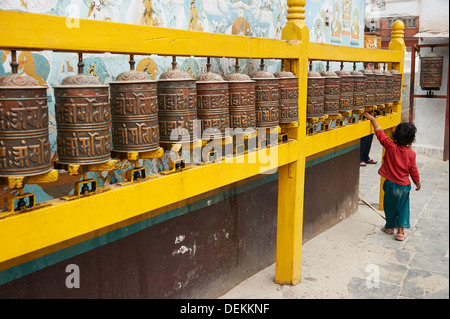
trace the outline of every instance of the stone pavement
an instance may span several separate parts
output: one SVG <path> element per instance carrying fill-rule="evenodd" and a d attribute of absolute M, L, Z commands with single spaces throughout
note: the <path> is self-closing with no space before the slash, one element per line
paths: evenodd
<path fill-rule="evenodd" d="M 395 241 L 394 236 L 383 233 L 380 228 L 384 223 L 384 219 L 368 205 L 360 201 L 358 211 L 338 224 L 303 244 L 302 259 L 302 281 L 296 286 L 274 284 L 275 263 L 240 284 L 221 297 L 237 299 L 313 299 L 415 299 L 419 298 L 442 299 L 449 299 L 449 162 L 417 155 L 417 163 L 421 179 L 422 189 L 417 192 L 412 184 L 410 206 L 411 210 L 410 229 L 405 231 L 407 237 L 405 241 Z M 375 137 L 370 156 L 379 162 L 375 165 L 369 165 L 360 168 L 360 196 L 374 207 L 378 209 L 380 178 L 377 172 L 381 163 L 381 147 Z"/>

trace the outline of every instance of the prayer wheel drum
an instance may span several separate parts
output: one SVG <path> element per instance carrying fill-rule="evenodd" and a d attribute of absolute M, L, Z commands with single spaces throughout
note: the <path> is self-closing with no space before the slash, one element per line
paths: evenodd
<path fill-rule="evenodd" d="M 132 70 L 118 75 L 115 81 L 110 83 L 112 131 L 113 150 L 119 152 L 140 152 L 151 151 L 159 148 L 158 106 L 157 83 L 146 73 Z"/>
<path fill-rule="evenodd" d="M 391 74 L 394 76 L 393 93 L 393 102 L 398 102 L 401 100 L 402 86 L 402 74 L 397 70 L 390 70 Z"/>
<path fill-rule="evenodd" d="M 324 116 L 325 82 L 325 78 L 320 75 L 320 73 L 312 71 L 308 71 L 307 96 L 307 118 L 315 118 Z"/>
<path fill-rule="evenodd" d="M 325 84 L 324 95 L 325 93 L 324 102 L 324 113 L 327 115 L 335 115 L 339 114 L 339 110 L 340 88 L 340 79 L 335 72 L 329 71 L 324 72 L 320 72 L 321 76 L 325 78 Z"/>
<path fill-rule="evenodd" d="M 261 70 L 255 73 L 252 79 L 255 81 L 255 101 L 256 123 L 256 127 L 267 128 L 279 126 L 279 80 L 271 73 L 263 71 L 261 66 Z"/>
<path fill-rule="evenodd" d="M 386 101 L 385 95 L 386 81 L 386 77 L 385 73 L 381 70 L 375 70 L 373 71 L 376 76 L 376 105 L 381 105 L 385 104 L 385 99 Z"/>
<path fill-rule="evenodd" d="M 353 101 L 353 110 L 361 110 L 365 109 L 366 84 L 366 77 L 362 72 L 358 71 L 354 71 L 350 72 L 353 77 L 354 84 Z"/>
<path fill-rule="evenodd" d="M 421 57 L 420 72 L 420 85 L 423 90 L 439 90 L 441 86 L 443 69 L 443 62 L 444 58 L 436 53 L 434 52 L 430 52 L 426 56 Z"/>
<path fill-rule="evenodd" d="M 395 78 L 391 72 L 391 71 L 386 70 L 382 72 L 384 72 L 386 76 L 385 98 L 385 104 L 392 104 L 394 101 L 393 97 L 394 93 L 395 85 Z"/>
<path fill-rule="evenodd" d="M 255 81 L 251 80 L 250 77 L 244 74 L 234 73 L 226 77 L 229 88 L 229 103 L 230 125 L 232 129 L 239 128 L 245 129 L 248 128 L 256 128 L 255 92 Z"/>
<path fill-rule="evenodd" d="M 298 78 L 294 76 L 293 72 L 284 71 L 284 68 L 282 71 L 274 73 L 274 76 L 279 79 L 280 98 L 279 101 L 279 123 L 289 123 L 298 122 Z"/>
<path fill-rule="evenodd" d="M 98 79 L 94 76 L 83 75 L 80 71 L 78 75 L 66 77 L 59 86 L 54 86 L 55 102 L 55 111 L 57 127 L 57 144 L 58 162 L 61 164 L 75 164 L 84 165 L 108 162 L 111 158 L 111 137 L 110 130 L 111 116 L 108 86 L 102 85 Z"/>
<path fill-rule="evenodd" d="M 13 68 L 13 74 L 0 77 L 0 177 L 17 176 L 31 176 L 46 173 L 51 170 L 51 155 L 49 139 L 48 122 L 48 112 L 46 87 L 38 85 L 37 81 L 28 76 L 16 75 L 17 67 Z"/>
<path fill-rule="evenodd" d="M 376 106 L 377 104 L 377 96 L 376 98 L 377 90 L 376 92 L 377 80 L 376 75 L 372 70 L 366 69 L 361 70 L 361 72 L 365 75 L 366 79 L 365 86 L 365 101 L 364 105 L 365 107 L 369 107 Z"/>
<path fill-rule="evenodd" d="M 157 86 L 158 102 L 159 109 L 158 113 L 159 119 L 160 143 L 173 143 L 178 141 L 181 135 L 184 140 L 195 141 L 199 138 L 194 135 L 194 121 L 197 120 L 197 102 L 196 81 L 191 78 L 189 74 L 174 67 L 172 70 L 163 73 L 160 77 Z M 172 132 L 176 133 L 172 140 L 171 138 Z"/>
<path fill-rule="evenodd" d="M 229 103 L 228 88 L 228 83 L 218 74 L 213 73 L 208 70 L 208 72 L 200 75 L 196 78 L 197 100 L 197 115 L 199 120 L 201 120 L 201 124 L 202 132 L 209 128 L 218 129 L 224 138 L 228 132 L 226 129 L 230 127 Z"/>
<path fill-rule="evenodd" d="M 353 110 L 354 88 L 354 78 L 349 71 L 339 70 L 335 72 L 340 78 L 340 96 L 339 111 L 349 111 Z"/>

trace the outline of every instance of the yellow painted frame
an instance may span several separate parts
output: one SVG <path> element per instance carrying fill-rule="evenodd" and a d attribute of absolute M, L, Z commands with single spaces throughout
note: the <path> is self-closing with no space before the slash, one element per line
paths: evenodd
<path fill-rule="evenodd" d="M 277 246 L 275 281 L 280 284 L 297 284 L 301 279 L 301 262 L 304 179 L 306 158 L 310 156 L 356 140 L 373 132 L 369 122 L 365 121 L 309 136 L 306 135 L 306 87 L 309 60 L 351 61 L 362 62 L 388 62 L 403 74 L 404 55 L 403 22 L 394 22 L 392 39 L 389 50 L 374 50 L 310 43 L 304 15 L 306 0 L 288 0 L 287 23 L 279 40 L 170 29 L 82 19 L 75 21 L 71 18 L 0 10 L 0 48 L 19 50 L 51 50 L 55 51 L 130 54 L 212 57 L 284 59 L 288 70 L 292 71 L 299 79 L 299 124 L 281 127 L 289 135 L 290 141 L 270 149 L 277 154 L 278 160 L 275 167 L 259 162 L 249 164 L 250 153 L 242 156 L 243 163 L 230 164 L 224 161 L 195 167 L 175 174 L 154 177 L 142 182 L 108 186 L 101 193 L 69 201 L 58 199 L 50 201 L 50 205 L 28 213 L 18 214 L 0 220 L 0 271 L 40 256 L 40 252 L 48 253 L 55 247 L 61 247 L 89 233 L 102 232 L 105 228 L 157 209 L 265 172 L 276 167 L 279 173 Z M 400 122 L 400 103 L 395 103 L 393 113 L 378 119 L 384 129 L 392 128 Z M 172 189 L 171 193 L 161 192 L 162 189 Z M 151 201 L 147 200 L 149 194 L 153 194 Z"/>

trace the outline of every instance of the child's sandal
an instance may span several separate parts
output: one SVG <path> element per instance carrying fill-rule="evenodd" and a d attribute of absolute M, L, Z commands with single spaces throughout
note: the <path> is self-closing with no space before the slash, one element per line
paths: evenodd
<path fill-rule="evenodd" d="M 382 231 L 388 234 L 394 234 L 395 230 L 392 228 L 388 228 L 388 229 L 383 226 L 381 229 Z"/>
<path fill-rule="evenodd" d="M 402 234 L 398 233 L 395 235 L 395 239 L 399 241 L 404 241 L 402 240 L 406 239 L 406 234 Z"/>

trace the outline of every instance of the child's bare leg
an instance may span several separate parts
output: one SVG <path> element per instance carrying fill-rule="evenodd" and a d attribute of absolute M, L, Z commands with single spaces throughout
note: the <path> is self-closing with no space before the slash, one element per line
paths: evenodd
<path fill-rule="evenodd" d="M 400 234 L 404 234 L 404 228 L 398 228 L 398 233 Z"/>

